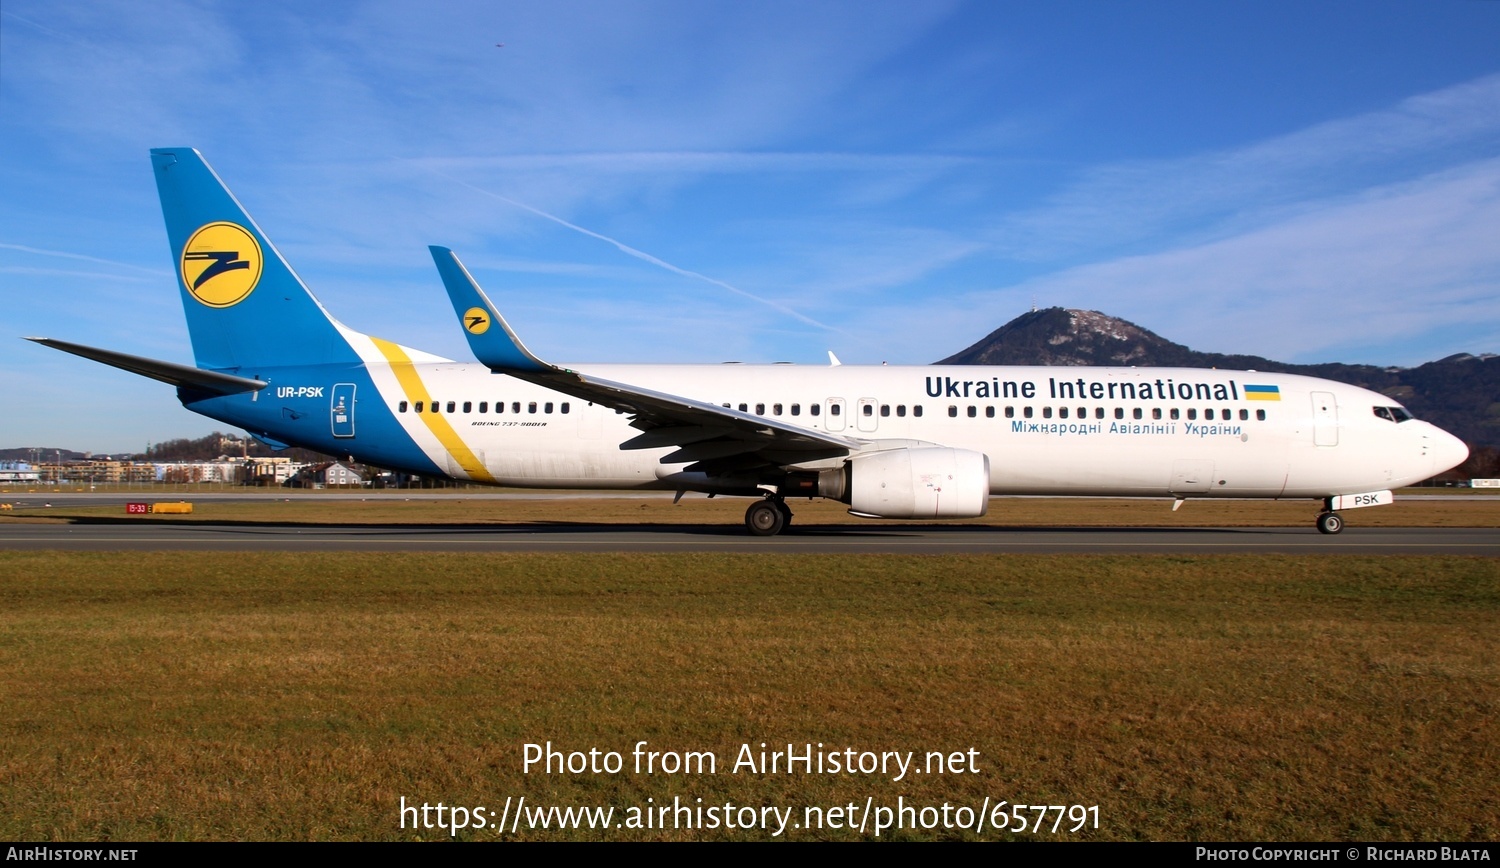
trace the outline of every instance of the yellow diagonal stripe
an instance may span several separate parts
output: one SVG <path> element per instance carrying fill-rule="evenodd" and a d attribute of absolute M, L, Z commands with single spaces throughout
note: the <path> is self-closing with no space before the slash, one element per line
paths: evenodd
<path fill-rule="evenodd" d="M 468 475 L 472 480 L 493 483 L 497 481 L 469 447 L 463 442 L 444 414 L 423 412 L 418 415 L 448 453 Z M 371 341 L 388 361 L 406 397 L 414 406 L 419 400 L 430 406 L 431 399 L 413 363 L 400 346 L 382 339 L 371 337 Z"/>

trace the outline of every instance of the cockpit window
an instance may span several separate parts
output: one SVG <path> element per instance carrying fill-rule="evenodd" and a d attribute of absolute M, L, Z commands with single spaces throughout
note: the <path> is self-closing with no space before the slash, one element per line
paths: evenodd
<path fill-rule="evenodd" d="M 1373 408 L 1374 414 L 1378 417 L 1393 422 L 1398 423 L 1410 420 L 1414 418 L 1407 410 L 1399 406 L 1378 406 Z"/>

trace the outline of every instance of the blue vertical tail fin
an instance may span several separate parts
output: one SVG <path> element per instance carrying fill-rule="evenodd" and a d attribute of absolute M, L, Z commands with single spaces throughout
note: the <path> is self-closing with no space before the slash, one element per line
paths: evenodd
<path fill-rule="evenodd" d="M 196 363 L 199 367 L 253 376 L 257 368 L 293 365 L 358 364 L 359 360 L 339 325 L 322 307 L 199 153 L 192 148 L 153 149 L 150 153 Z"/>

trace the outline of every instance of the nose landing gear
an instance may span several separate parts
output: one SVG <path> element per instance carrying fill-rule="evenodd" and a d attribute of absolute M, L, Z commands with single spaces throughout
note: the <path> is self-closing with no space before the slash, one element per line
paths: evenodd
<path fill-rule="evenodd" d="M 1341 532 L 1344 526 L 1344 521 L 1342 517 L 1339 513 L 1331 511 L 1327 511 L 1322 513 L 1317 517 L 1316 522 L 1317 529 L 1324 534 L 1337 534 Z"/>

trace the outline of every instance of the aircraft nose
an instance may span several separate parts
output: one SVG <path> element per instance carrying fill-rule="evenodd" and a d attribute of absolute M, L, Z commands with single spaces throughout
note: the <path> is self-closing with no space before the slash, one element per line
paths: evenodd
<path fill-rule="evenodd" d="M 1455 467 L 1464 462 L 1469 457 L 1469 449 L 1463 441 L 1445 431 L 1434 427 L 1430 437 L 1430 446 L 1429 453 L 1432 458 L 1434 475 Z"/>

